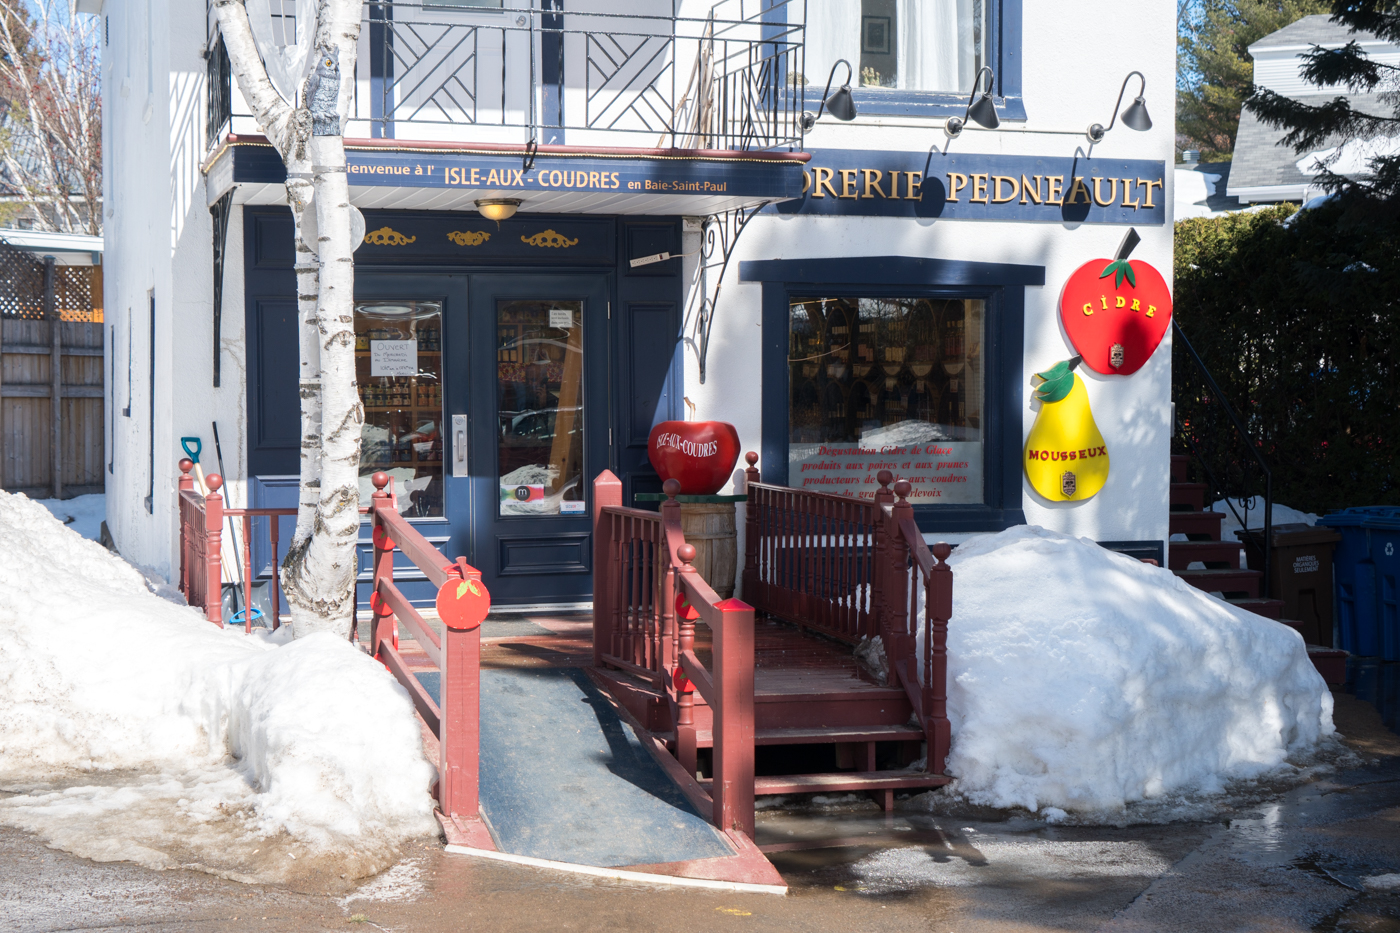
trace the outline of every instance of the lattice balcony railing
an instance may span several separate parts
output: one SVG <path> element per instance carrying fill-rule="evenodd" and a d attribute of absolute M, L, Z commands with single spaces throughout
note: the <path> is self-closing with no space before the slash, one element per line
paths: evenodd
<path fill-rule="evenodd" d="M 579 0 L 535 0 L 539 5 L 487 8 L 444 0 L 386 0 L 365 3 L 357 70 L 355 110 L 346 134 L 409 139 L 578 143 L 658 147 L 749 150 L 801 146 L 802 133 L 805 0 L 724 0 L 711 6 L 678 0 Z M 211 139 L 220 134 L 213 121 L 237 125 L 243 105 L 235 87 L 231 107 L 218 97 L 227 91 L 226 77 L 211 65 Z M 290 40 L 302 26 L 291 17 L 294 0 L 273 0 L 275 41 Z M 210 48 L 221 51 L 212 23 Z"/>

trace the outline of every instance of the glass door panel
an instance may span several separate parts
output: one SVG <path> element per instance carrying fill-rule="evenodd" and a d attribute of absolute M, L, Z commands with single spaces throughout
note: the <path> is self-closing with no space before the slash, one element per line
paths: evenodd
<path fill-rule="evenodd" d="M 496 304 L 496 392 L 498 431 L 497 475 L 500 489 L 499 516 L 549 516 L 586 514 L 582 477 L 584 424 L 582 300 L 498 300 Z"/>
<path fill-rule="evenodd" d="M 368 300 L 356 302 L 355 313 L 357 386 L 364 413 L 359 484 L 361 501 L 367 502 L 374 491 L 370 477 L 381 470 L 391 475 L 400 513 L 414 517 L 443 517 L 442 346 L 442 303 L 437 301 Z"/>

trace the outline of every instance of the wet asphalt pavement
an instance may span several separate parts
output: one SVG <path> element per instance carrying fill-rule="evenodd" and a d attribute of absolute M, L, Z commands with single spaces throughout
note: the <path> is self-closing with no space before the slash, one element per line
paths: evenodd
<path fill-rule="evenodd" d="M 1371 706 L 1339 694 L 1336 723 L 1361 763 L 1250 806 L 1222 821 L 1122 827 L 1073 827 L 979 812 L 933 814 L 907 809 L 888 816 L 859 804 L 843 810 L 763 810 L 756 835 L 792 888 L 787 897 L 687 891 L 565 877 L 545 871 L 446 854 L 432 844 L 407 853 L 404 862 L 345 897 L 275 886 L 250 886 L 188 871 L 154 872 L 125 863 L 94 863 L 46 848 L 26 833 L 0 828 L 0 931 L 132 930 L 151 931 L 284 931 L 633 930 L 954 931 L 1143 931 L 1354 931 L 1400 933 L 1400 737 L 1387 730 Z"/>

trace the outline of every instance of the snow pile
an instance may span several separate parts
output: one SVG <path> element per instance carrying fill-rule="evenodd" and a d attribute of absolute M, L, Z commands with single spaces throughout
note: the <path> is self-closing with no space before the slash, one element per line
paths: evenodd
<path fill-rule="evenodd" d="M 949 631 L 949 713 L 954 737 L 947 770 L 958 779 L 954 790 L 979 805 L 1096 812 L 1121 810 L 1128 802 L 1169 794 L 1221 792 L 1228 780 L 1255 778 L 1284 767 L 1289 757 L 1306 753 L 1332 733 L 1332 696 L 1308 658 L 1302 638 L 1290 628 L 1236 608 L 1186 584 L 1168 572 L 1075 538 L 1028 525 L 971 539 L 953 552 L 954 606 Z"/>
<path fill-rule="evenodd" d="M 45 499 L 37 501 L 51 512 L 57 518 L 83 537 L 97 542 L 101 535 L 101 525 L 105 518 L 105 494 L 89 494 L 66 499 Z"/>
<path fill-rule="evenodd" d="M 151 594 L 141 574 L 105 549 L 71 532 L 37 503 L 0 491 L 0 711 L 0 787 L 17 795 L 0 797 L 0 822 L 38 833 L 51 844 L 97 860 L 129 859 L 155 868 L 192 867 L 243 880 L 284 880 L 312 870 L 361 877 L 393 862 L 403 840 L 436 833 L 428 792 L 434 769 L 423 759 L 420 730 L 405 691 L 372 659 L 330 634 L 290 642 L 211 627 L 197 612 Z"/>

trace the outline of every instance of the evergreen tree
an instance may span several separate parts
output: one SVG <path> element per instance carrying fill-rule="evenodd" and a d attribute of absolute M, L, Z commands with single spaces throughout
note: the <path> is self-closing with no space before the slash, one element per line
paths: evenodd
<path fill-rule="evenodd" d="M 1321 88 L 1338 85 L 1353 94 L 1376 94 L 1381 106 L 1368 113 L 1354 108 L 1346 96 L 1340 95 L 1320 105 L 1309 105 L 1258 87 L 1244 105 L 1267 125 L 1288 131 L 1282 141 L 1299 153 L 1340 146 L 1346 142 L 1400 134 L 1400 67 L 1372 60 L 1354 39 L 1339 50 L 1316 47 L 1304 56 L 1302 75 Z M 1395 0 L 1333 0 L 1331 21 L 1400 45 L 1400 3 Z M 1400 196 L 1400 154 L 1373 157 L 1368 178 L 1349 178 L 1332 172 L 1328 166 L 1316 178 L 1317 185 L 1331 192 L 1350 192 L 1390 201 Z"/>
<path fill-rule="evenodd" d="M 1205 160 L 1231 158 L 1243 101 L 1250 95 L 1254 67 L 1247 46 L 1307 15 L 1329 12 L 1327 0 L 1205 0 L 1195 7 L 1195 15 L 1182 16 L 1179 39 L 1177 111 L 1177 131 L 1185 146 L 1202 150 Z"/>

